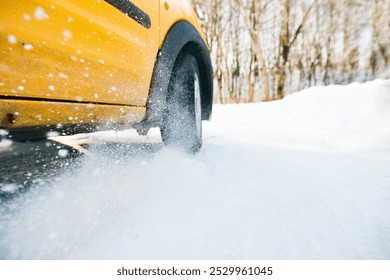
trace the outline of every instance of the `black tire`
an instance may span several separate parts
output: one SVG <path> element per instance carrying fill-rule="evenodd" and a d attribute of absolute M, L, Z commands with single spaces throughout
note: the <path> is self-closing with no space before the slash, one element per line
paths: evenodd
<path fill-rule="evenodd" d="M 200 86 L 200 78 L 197 61 L 192 55 L 183 55 L 176 64 L 173 70 L 168 89 L 167 102 L 166 108 L 164 112 L 163 120 L 161 128 L 161 133 L 162 139 L 165 145 L 181 148 L 190 153 L 195 153 L 199 151 L 202 145 L 201 97 Z"/>

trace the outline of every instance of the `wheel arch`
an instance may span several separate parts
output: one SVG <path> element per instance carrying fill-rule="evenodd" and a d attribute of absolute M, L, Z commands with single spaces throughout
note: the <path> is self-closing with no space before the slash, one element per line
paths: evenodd
<path fill-rule="evenodd" d="M 179 21 L 173 25 L 168 32 L 163 44 L 157 56 L 156 63 L 154 69 L 147 104 L 146 116 L 143 121 L 135 127 L 141 131 L 147 130 L 153 126 L 160 126 L 164 110 L 166 106 L 166 100 L 170 78 L 176 62 L 185 54 L 190 54 L 194 56 L 197 62 L 201 81 L 202 119 L 207 120 L 211 119 L 213 96 L 213 74 L 211 61 L 208 48 L 197 30 L 188 21 Z"/>

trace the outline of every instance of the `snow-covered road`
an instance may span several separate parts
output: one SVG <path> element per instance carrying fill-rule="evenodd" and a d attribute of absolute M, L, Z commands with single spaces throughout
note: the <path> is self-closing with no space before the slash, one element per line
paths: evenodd
<path fill-rule="evenodd" d="M 59 259 L 390 259 L 390 82 L 376 81 L 360 85 L 320 87 L 294 94 L 281 101 L 259 104 L 215 106 L 213 121 L 204 125 L 204 146 L 199 154 L 192 156 L 162 147 L 157 131 L 152 131 L 148 138 L 149 144 L 96 145 L 92 147 L 93 156 L 81 157 L 67 167 L 63 174 L 42 182 L 22 195 L 0 205 L 0 258 Z M 2 185 L 3 191 L 7 189 L 7 185 Z"/>

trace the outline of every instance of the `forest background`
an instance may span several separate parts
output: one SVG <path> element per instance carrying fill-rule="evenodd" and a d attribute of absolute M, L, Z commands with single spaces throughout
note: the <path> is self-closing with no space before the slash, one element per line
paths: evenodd
<path fill-rule="evenodd" d="M 316 85 L 343 84 L 355 82 L 362 82 L 379 78 L 390 79 L 390 0 L 208 0 L 191 0 L 200 19 L 212 54 L 215 84 L 215 102 L 224 104 L 229 103 L 248 103 L 280 99 L 290 93 Z"/>

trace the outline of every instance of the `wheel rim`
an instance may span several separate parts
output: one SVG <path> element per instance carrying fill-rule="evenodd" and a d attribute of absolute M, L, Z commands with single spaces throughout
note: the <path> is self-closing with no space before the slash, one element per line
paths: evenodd
<path fill-rule="evenodd" d="M 197 136 L 200 137 L 201 137 L 201 127 L 202 123 L 201 112 L 201 94 L 200 89 L 199 78 L 197 73 L 195 73 L 194 76 L 194 91 L 195 119 L 196 128 Z"/>

